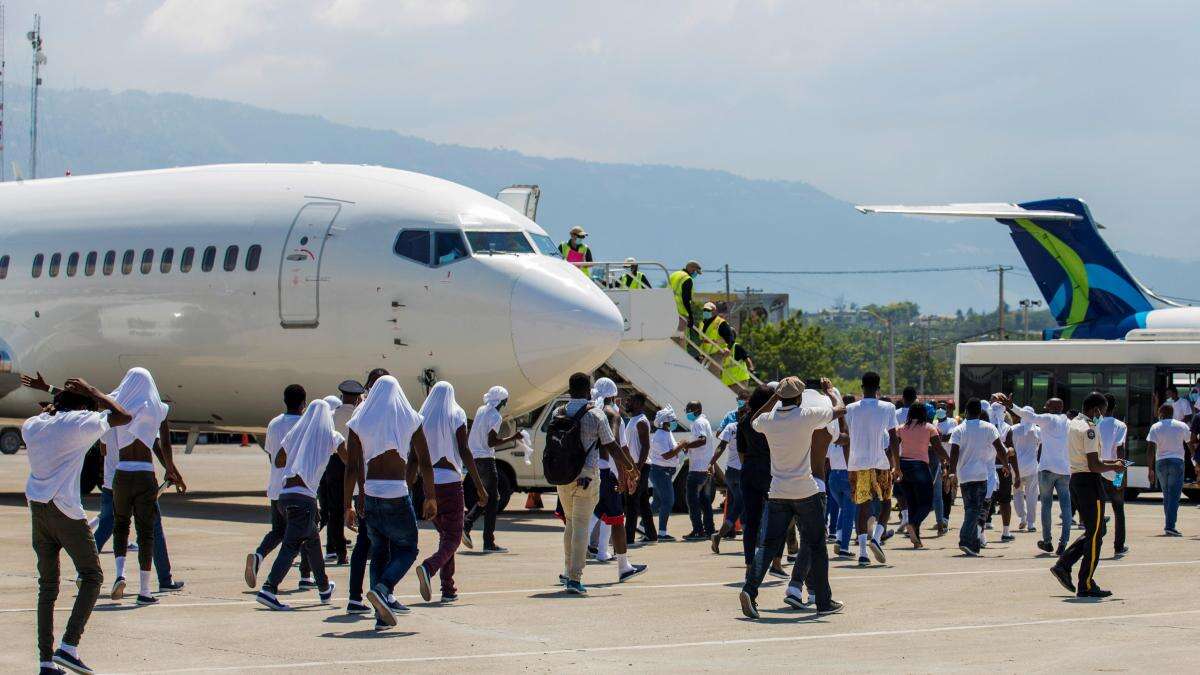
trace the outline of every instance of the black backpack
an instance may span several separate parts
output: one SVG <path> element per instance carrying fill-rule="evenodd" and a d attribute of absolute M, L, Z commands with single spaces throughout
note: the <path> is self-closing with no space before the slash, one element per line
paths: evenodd
<path fill-rule="evenodd" d="M 574 415 L 567 416 L 564 406 L 551 419 L 548 426 L 542 460 L 542 465 L 545 478 L 551 485 L 566 485 L 576 480 L 582 471 L 590 448 L 585 448 L 582 441 L 582 419 L 593 408 L 590 403 L 580 408 Z"/>

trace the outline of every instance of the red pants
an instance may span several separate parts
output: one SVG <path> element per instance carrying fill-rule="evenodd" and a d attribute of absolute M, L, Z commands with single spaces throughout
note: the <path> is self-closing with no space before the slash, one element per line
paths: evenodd
<path fill-rule="evenodd" d="M 439 545 L 435 552 L 423 561 L 422 565 L 431 577 L 436 573 L 440 574 L 442 594 L 449 595 L 457 594 L 454 582 L 455 562 L 455 553 L 461 543 L 464 524 L 465 511 L 463 486 L 461 482 L 434 485 L 437 504 L 437 515 L 432 521 L 439 534 Z"/>

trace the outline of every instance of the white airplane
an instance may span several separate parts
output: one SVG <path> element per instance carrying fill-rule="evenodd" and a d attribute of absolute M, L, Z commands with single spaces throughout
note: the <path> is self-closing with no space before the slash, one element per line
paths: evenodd
<path fill-rule="evenodd" d="M 40 372 L 52 383 L 77 375 L 104 389 L 115 386 L 129 366 L 149 367 L 171 407 L 170 422 L 178 429 L 260 431 L 281 408 L 283 387 L 301 383 L 313 398 L 333 393 L 341 379 L 363 378 L 369 369 L 382 366 L 398 377 L 416 404 L 438 378 L 453 382 L 461 405 L 472 412 L 489 386 L 502 383 L 511 392 L 509 414 L 531 410 L 564 390 L 571 372 L 596 369 L 617 349 L 623 333 L 623 315 L 605 293 L 559 257 L 553 241 L 535 222 L 495 199 L 442 179 L 383 167 L 311 164 L 219 165 L 0 183 L 0 417 L 21 419 L 33 413 L 44 394 L 19 387 L 18 373 Z"/>

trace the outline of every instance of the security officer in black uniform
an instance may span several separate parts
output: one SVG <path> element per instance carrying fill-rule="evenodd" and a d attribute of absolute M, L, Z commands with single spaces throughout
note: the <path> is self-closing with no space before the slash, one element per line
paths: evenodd
<path fill-rule="evenodd" d="M 1100 459 L 1101 441 L 1095 424 L 1107 412 L 1107 402 L 1103 394 L 1094 391 L 1084 399 L 1081 413 L 1072 418 L 1068 428 L 1068 448 L 1071 473 L 1070 492 L 1084 531 L 1063 553 L 1051 570 L 1052 575 L 1066 589 L 1075 592 L 1078 597 L 1103 598 L 1113 594 L 1096 585 L 1093 577 L 1098 562 L 1104 531 L 1105 491 L 1101 474 L 1106 471 L 1125 471 L 1124 463 L 1120 460 L 1104 461 Z M 1075 563 L 1080 563 L 1077 585 L 1071 582 L 1071 573 Z"/>

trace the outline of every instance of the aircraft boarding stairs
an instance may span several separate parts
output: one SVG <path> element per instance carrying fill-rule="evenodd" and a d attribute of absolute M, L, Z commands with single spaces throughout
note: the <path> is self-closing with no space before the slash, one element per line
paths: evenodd
<path fill-rule="evenodd" d="M 644 393 L 656 407 L 671 406 L 679 416 L 680 426 L 688 427 L 683 409 L 688 401 L 699 399 L 708 418 L 715 424 L 729 411 L 736 407 L 736 393 L 721 380 L 722 365 L 719 359 L 702 353 L 699 346 L 679 330 L 679 319 L 672 290 L 664 287 L 631 290 L 616 287 L 616 281 L 626 270 L 625 263 L 592 262 L 588 264 L 592 277 L 619 308 L 625 320 L 624 335 L 619 347 L 602 369 L 618 383 Z M 664 279 L 668 270 L 660 262 L 639 262 L 640 268 L 653 282 L 660 271 Z M 751 385 L 759 383 L 752 374 Z M 691 354 L 700 354 L 700 361 Z"/>

